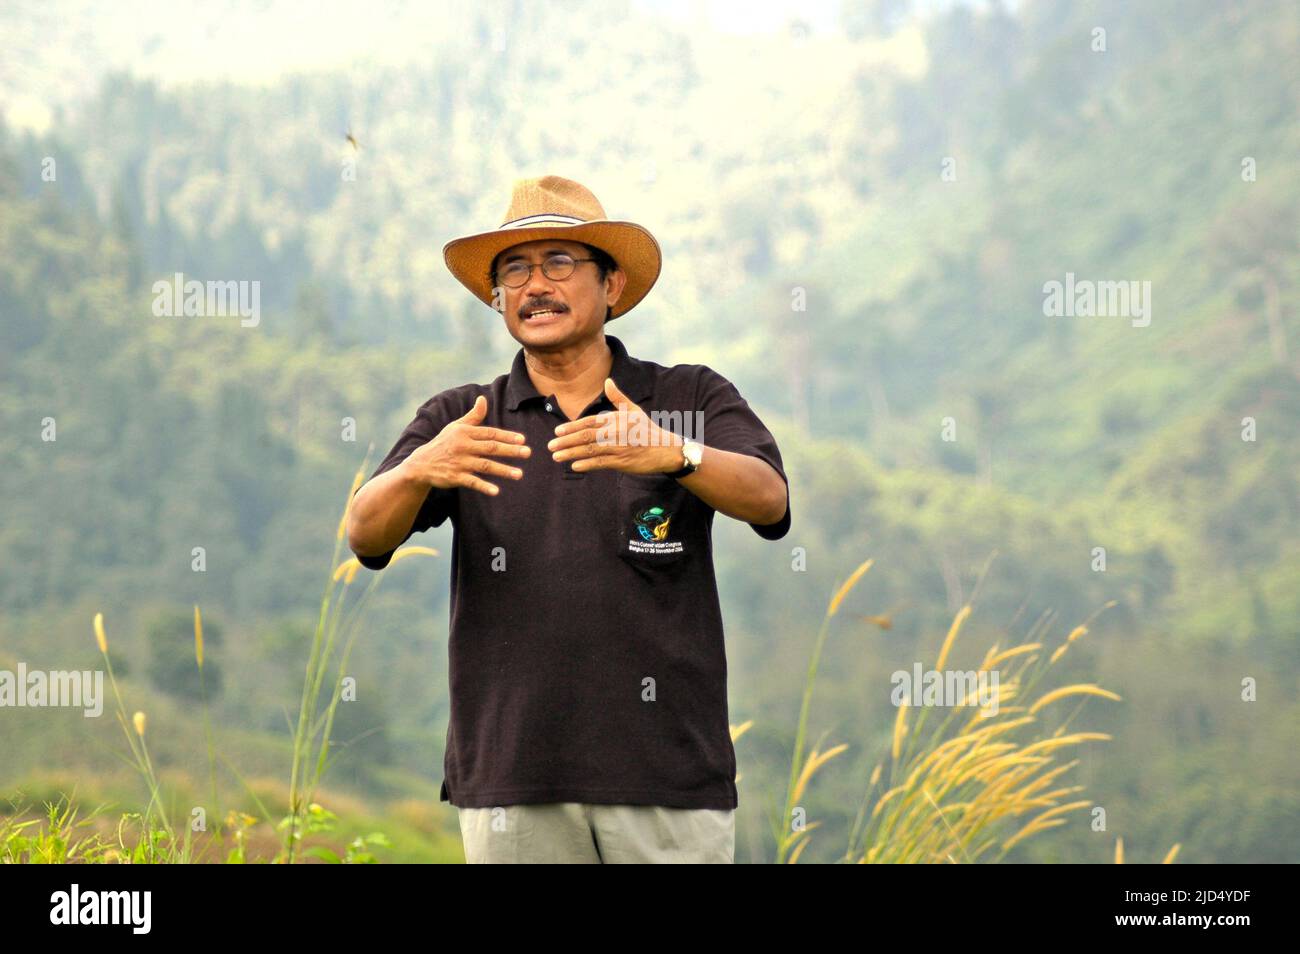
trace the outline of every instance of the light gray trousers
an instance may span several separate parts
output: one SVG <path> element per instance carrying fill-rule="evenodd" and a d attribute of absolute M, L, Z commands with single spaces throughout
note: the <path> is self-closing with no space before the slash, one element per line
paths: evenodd
<path fill-rule="evenodd" d="M 734 863 L 735 809 L 686 809 L 651 806 L 613 805 L 566 802 L 457 809 L 467 863 Z"/>

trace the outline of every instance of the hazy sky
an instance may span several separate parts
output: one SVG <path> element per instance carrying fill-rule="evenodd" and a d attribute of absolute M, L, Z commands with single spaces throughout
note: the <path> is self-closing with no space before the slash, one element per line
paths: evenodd
<path fill-rule="evenodd" d="M 213 79 L 258 84 L 274 83 L 288 73 L 312 70 L 364 69 L 364 61 L 392 64 L 427 62 L 438 45 L 466 43 L 470 35 L 464 26 L 469 8 L 459 2 L 407 3 L 396 0 L 322 3 L 317 0 L 228 0 L 224 3 L 197 3 L 184 0 L 141 0 L 120 6 L 98 4 L 95 0 L 0 0 L 0 107 L 10 124 L 42 129 L 49 125 L 53 109 L 92 94 L 107 71 L 123 69 L 166 85 Z M 693 27 L 697 34 L 721 36 L 785 32 L 795 19 L 807 23 L 812 36 L 827 38 L 839 33 L 840 0 L 791 0 L 759 4 L 730 0 L 629 0 L 636 9 L 674 29 Z M 960 1 L 984 8 L 986 0 L 913 0 L 913 9 L 922 16 Z"/>
<path fill-rule="evenodd" d="M 756 4 L 742 0 L 632 0 L 636 6 L 685 22 L 703 20 L 717 31 L 734 33 L 773 32 L 782 29 L 793 19 L 801 19 L 810 24 L 814 32 L 833 31 L 838 28 L 839 0 L 805 0 Z M 921 16 L 959 4 L 977 8 L 989 7 L 989 0 L 912 0 L 913 9 Z M 1006 0 L 1001 6 L 1014 11 L 1020 0 Z"/>
<path fill-rule="evenodd" d="M 704 22 L 717 31 L 734 33 L 773 32 L 783 29 L 793 19 L 805 20 L 817 32 L 835 30 L 840 3 L 836 0 L 806 0 L 797 3 L 787 2 L 757 4 L 728 0 L 633 0 L 635 6 L 680 22 Z"/>

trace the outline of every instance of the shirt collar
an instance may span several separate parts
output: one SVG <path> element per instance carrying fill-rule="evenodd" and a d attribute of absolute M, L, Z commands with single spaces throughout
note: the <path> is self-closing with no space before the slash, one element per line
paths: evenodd
<path fill-rule="evenodd" d="M 629 356 L 623 343 L 615 336 L 606 333 L 605 340 L 613 355 L 613 362 L 610 375 L 621 391 L 638 404 L 653 395 L 654 370 L 642 362 Z M 539 393 L 529 377 L 525 361 L 525 351 L 521 348 L 515 356 L 506 387 L 506 404 L 509 410 L 514 411 L 526 400 L 545 397 Z M 609 401 L 602 394 L 602 400 Z"/>

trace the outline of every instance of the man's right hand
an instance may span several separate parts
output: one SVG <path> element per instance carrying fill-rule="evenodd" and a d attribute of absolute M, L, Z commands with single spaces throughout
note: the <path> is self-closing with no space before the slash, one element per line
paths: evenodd
<path fill-rule="evenodd" d="M 441 488 L 465 487 L 490 495 L 498 494 L 500 487 L 481 478 L 479 473 L 521 480 L 524 472 L 519 468 L 490 459 L 494 457 L 528 458 L 531 453 L 524 434 L 482 425 L 487 412 L 487 398 L 480 394 L 471 409 L 461 418 L 451 422 L 432 440 L 413 451 L 399 466 L 409 478 L 421 486 Z"/>

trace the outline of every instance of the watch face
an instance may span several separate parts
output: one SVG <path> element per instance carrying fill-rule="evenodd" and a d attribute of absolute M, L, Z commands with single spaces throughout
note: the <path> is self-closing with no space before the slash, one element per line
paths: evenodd
<path fill-rule="evenodd" d="M 683 449 L 684 456 L 691 466 L 696 467 L 700 465 L 702 454 L 702 446 L 696 442 L 685 442 Z"/>

